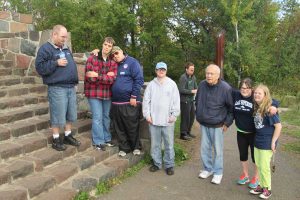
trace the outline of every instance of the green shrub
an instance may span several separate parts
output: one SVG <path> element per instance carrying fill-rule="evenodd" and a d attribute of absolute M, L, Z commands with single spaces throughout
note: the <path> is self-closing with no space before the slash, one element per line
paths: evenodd
<path fill-rule="evenodd" d="M 89 200 L 89 194 L 86 192 L 81 192 L 83 191 L 79 192 L 75 197 L 74 200 Z"/>

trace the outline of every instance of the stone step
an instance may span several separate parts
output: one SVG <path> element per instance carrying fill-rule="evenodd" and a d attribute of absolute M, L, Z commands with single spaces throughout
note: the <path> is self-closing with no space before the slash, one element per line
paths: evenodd
<path fill-rule="evenodd" d="M 5 76 L 14 74 L 13 73 L 13 72 L 12 68 L 5 68 L 0 66 L 0 76 Z"/>
<path fill-rule="evenodd" d="M 35 116 L 48 114 L 49 110 L 49 108 L 48 103 L 41 103 L 39 104 L 31 105 L 27 105 L 22 107 L 10 109 L 0 110 L 0 124 L 3 124 L 12 123 L 19 120 L 22 120 L 33 117 Z"/>
<path fill-rule="evenodd" d="M 12 76 L 2 76 L 0 82 L 0 86 L 9 86 L 19 84 L 33 84 L 38 83 L 37 77 L 33 76 L 28 76 L 24 77 L 11 75 Z"/>
<path fill-rule="evenodd" d="M 14 157 L 19 157 L 31 152 L 38 150 L 42 148 L 46 145 L 51 145 L 52 141 L 52 133 L 49 127 L 48 116 L 42 115 L 43 119 L 39 119 L 36 117 L 31 118 L 30 120 L 25 120 L 18 122 L 11 126 L 4 125 L 0 126 L 0 133 L 2 141 L 0 143 L 0 161 L 4 162 L 9 159 L 14 159 Z M 75 135 L 81 135 L 82 133 L 91 129 L 91 119 L 79 119 L 74 125 L 72 130 Z M 84 143 L 79 147 L 79 151 L 86 148 L 86 144 Z M 87 138 L 89 138 L 89 134 L 82 134 Z"/>
<path fill-rule="evenodd" d="M 14 98 L 8 97 L 4 97 L 0 98 L 0 110 L 4 109 L 8 109 L 20 107 L 27 105 L 29 105 L 41 103 L 48 102 L 46 95 L 46 93 L 42 94 L 29 94 L 18 96 L 12 97 Z"/>
<path fill-rule="evenodd" d="M 59 185 L 65 182 L 72 177 L 95 166 L 96 164 L 101 162 L 118 152 L 118 147 L 108 147 L 106 151 L 100 151 L 91 147 L 91 140 L 88 138 L 89 148 L 84 149 L 83 151 L 79 151 L 79 148 L 68 146 L 73 148 L 75 152 L 72 154 L 64 152 L 59 152 L 49 148 L 40 151 L 29 155 L 25 158 L 13 161 L 7 165 L 11 166 L 2 167 L 1 170 L 9 173 L 9 182 L 5 183 L 0 186 L 0 196 L 4 196 L 4 194 L 12 188 L 22 188 L 26 190 L 30 199 L 50 189 L 55 189 Z M 39 165 L 43 165 L 43 168 L 35 168 Z M 84 138 L 79 137 L 81 141 Z M 5 181 L 4 177 L 1 181 Z"/>
<path fill-rule="evenodd" d="M 13 61 L 11 60 L 0 60 L 0 67 L 8 68 L 12 68 L 13 64 Z"/>
<path fill-rule="evenodd" d="M 31 93 L 44 94 L 46 97 L 47 86 L 39 84 L 17 84 L 19 85 L 5 86 L 1 86 L 0 89 L 0 98 L 3 97 L 13 97 L 17 96 L 31 94 Z"/>
<path fill-rule="evenodd" d="M 101 151 L 89 148 L 84 152 L 77 154 L 71 158 L 67 158 L 50 166 L 40 172 L 36 172 L 24 178 L 20 178 L 15 181 L 13 181 L 9 184 L 0 185 L 0 196 L 4 196 L 14 188 L 17 192 L 14 196 L 19 199 L 24 196 L 24 191 L 27 192 L 28 199 L 43 200 L 55 199 L 56 200 L 69 200 L 73 199 L 78 191 L 89 191 L 95 188 L 96 184 L 119 175 L 129 167 L 134 165 L 140 161 L 144 156 L 145 154 L 139 156 L 135 156 L 131 154 L 127 154 L 124 158 L 117 157 L 118 148 L 116 147 L 110 148 L 106 151 Z"/>
<path fill-rule="evenodd" d="M 18 143 L 19 148 L 23 148 L 22 149 L 23 154 L 5 161 L 0 164 L 0 185 L 13 182 L 17 179 L 25 177 L 34 173 L 35 172 L 40 172 L 47 168 L 55 163 L 60 162 L 65 159 L 71 159 L 71 157 L 77 155 L 77 154 L 82 155 L 86 150 L 91 149 L 91 140 L 89 137 L 90 133 L 86 134 L 81 134 L 76 136 L 81 142 L 81 147 L 76 147 L 67 145 L 68 149 L 62 152 L 52 149 L 50 144 L 47 145 L 47 141 L 46 137 L 42 137 L 41 135 L 37 135 L 24 139 Z M 77 162 L 82 162 L 81 168 L 84 168 L 89 165 L 85 163 L 86 160 L 78 157 Z M 9 144 L 10 148 L 13 144 Z M 96 155 L 96 160 L 99 159 Z"/>

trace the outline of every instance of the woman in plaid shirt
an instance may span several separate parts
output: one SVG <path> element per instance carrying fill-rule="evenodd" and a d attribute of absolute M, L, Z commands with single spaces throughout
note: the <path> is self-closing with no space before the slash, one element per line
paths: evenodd
<path fill-rule="evenodd" d="M 111 139 L 111 133 L 109 132 L 110 122 L 109 113 L 111 105 L 111 97 L 112 95 L 111 88 L 116 78 L 117 72 L 117 63 L 111 59 L 110 54 L 112 48 L 115 42 L 112 37 L 106 37 L 103 42 L 102 47 L 101 53 L 97 56 L 93 54 L 89 57 L 86 63 L 85 71 L 84 90 L 85 95 L 88 99 L 88 100 L 92 114 L 92 138 L 93 144 L 97 149 L 105 151 L 105 146 L 112 146 Z"/>

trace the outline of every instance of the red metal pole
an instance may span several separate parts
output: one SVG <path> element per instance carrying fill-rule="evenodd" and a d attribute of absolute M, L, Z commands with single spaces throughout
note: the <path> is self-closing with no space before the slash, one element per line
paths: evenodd
<path fill-rule="evenodd" d="M 223 79 L 224 79 L 223 69 L 224 59 L 224 51 L 225 35 L 225 31 L 221 31 L 217 36 L 216 47 L 216 58 L 215 62 L 221 69 L 221 74 L 220 78 Z"/>

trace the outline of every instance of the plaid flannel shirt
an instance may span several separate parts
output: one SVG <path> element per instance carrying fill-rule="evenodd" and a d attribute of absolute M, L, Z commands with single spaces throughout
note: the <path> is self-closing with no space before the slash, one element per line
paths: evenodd
<path fill-rule="evenodd" d="M 108 57 L 106 61 L 104 61 L 102 57 L 98 58 L 97 56 L 91 55 L 87 60 L 85 69 L 85 73 L 89 71 L 94 71 L 98 73 L 98 77 L 87 77 L 85 74 L 84 84 L 84 92 L 86 97 L 89 98 L 96 98 L 100 99 L 105 100 L 111 99 L 112 94 L 111 89 L 111 87 L 115 80 L 117 75 L 117 63 L 110 58 Z M 108 76 L 107 73 L 110 72 L 114 72 L 115 76 Z"/>

